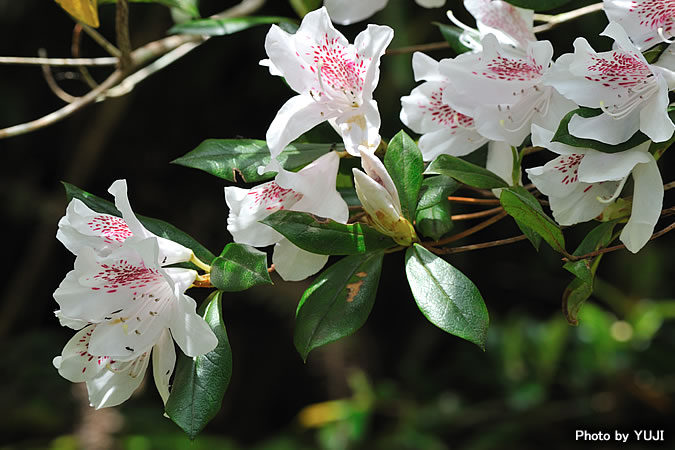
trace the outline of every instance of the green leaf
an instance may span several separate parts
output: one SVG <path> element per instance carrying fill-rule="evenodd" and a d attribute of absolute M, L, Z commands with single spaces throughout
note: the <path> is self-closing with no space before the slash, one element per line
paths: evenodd
<path fill-rule="evenodd" d="M 509 3 L 515 6 L 527 9 L 531 9 L 537 11 L 546 11 L 555 9 L 565 5 L 571 2 L 573 0 L 505 0 Z"/>
<path fill-rule="evenodd" d="M 203 355 L 192 358 L 181 354 L 178 359 L 177 368 L 170 395 L 166 405 L 166 413 L 188 436 L 192 441 L 220 409 L 223 397 L 229 384 L 232 371 L 232 354 L 225 326 L 222 318 L 221 291 L 216 291 L 207 299 L 204 318 L 218 339 L 218 343 L 215 349 Z"/>
<path fill-rule="evenodd" d="M 171 240 L 191 249 L 199 259 L 209 264 L 216 256 L 186 233 L 180 230 L 174 226 L 164 221 L 143 216 L 137 214 L 136 216 L 147 229 L 158 236 Z M 78 198 L 88 207 L 97 212 L 121 217 L 121 213 L 117 210 L 112 202 L 100 198 L 75 186 L 65 182 L 62 182 L 65 188 L 68 201 L 74 198 Z"/>
<path fill-rule="evenodd" d="M 484 350 L 489 321 L 487 309 L 480 293 L 475 285 L 463 274 L 444 260 L 418 244 L 407 249 L 405 262 L 407 278 L 414 297 L 420 310 L 430 322 L 449 333 L 472 342 Z"/>
<path fill-rule="evenodd" d="M 270 152 L 265 141 L 249 139 L 207 139 L 196 148 L 185 155 L 176 159 L 172 163 L 201 170 L 220 178 L 230 181 L 237 181 L 237 177 L 246 182 L 260 182 L 274 178 L 276 172 L 268 172 L 260 176 L 257 171 L 258 167 L 267 165 L 270 160 Z M 291 144 L 285 148 L 277 159 L 286 170 L 294 170 L 307 164 L 324 154 L 339 147 L 332 144 Z"/>
<path fill-rule="evenodd" d="M 229 292 L 242 291 L 260 284 L 273 284 L 267 269 L 267 254 L 249 246 L 235 243 L 229 243 L 225 247 L 221 254 L 213 261 L 210 276 L 211 283 L 220 290 Z"/>
<path fill-rule="evenodd" d="M 215 19 L 201 19 L 183 23 L 176 25 L 169 30 L 169 33 L 180 34 L 188 34 L 214 36 L 230 35 L 256 26 L 271 24 L 278 24 L 282 22 L 294 22 L 294 20 L 285 17 L 267 16 L 250 16 L 246 17 L 223 18 Z"/>
<path fill-rule="evenodd" d="M 650 65 L 657 61 L 663 52 L 668 48 L 669 44 L 667 43 L 661 43 L 647 50 L 642 53 L 645 58 Z"/>
<path fill-rule="evenodd" d="M 352 334 L 366 322 L 374 303 L 381 272 L 383 252 L 376 252 L 363 255 L 354 255 L 344 258 L 321 273 L 303 294 L 296 312 L 296 322 L 294 334 L 294 345 L 305 362 L 311 350 Z"/>
<path fill-rule="evenodd" d="M 289 0 L 290 5 L 295 11 L 299 17 L 303 17 L 309 12 L 319 8 L 323 5 L 321 0 Z"/>
<path fill-rule="evenodd" d="M 569 324 L 574 325 L 578 325 L 578 314 L 582 306 L 593 293 L 593 276 L 601 258 L 597 257 L 590 267 L 591 275 L 591 281 L 586 281 L 576 276 L 569 284 L 563 293 L 562 302 L 562 309 Z"/>
<path fill-rule="evenodd" d="M 514 218 L 520 224 L 522 224 L 541 236 L 553 249 L 561 253 L 566 254 L 564 237 L 560 228 L 549 216 L 544 213 L 542 207 L 534 196 L 525 189 L 521 187 L 513 187 L 502 190 L 500 198 L 501 203 L 506 212 Z"/>
<path fill-rule="evenodd" d="M 198 0 L 129 0 L 130 2 L 139 3 L 156 3 L 164 5 L 171 8 L 176 8 L 188 14 L 192 17 L 199 17 L 200 15 L 198 7 Z M 100 0 L 100 4 L 111 3 L 116 3 L 116 0 Z"/>
<path fill-rule="evenodd" d="M 429 177 L 424 179 L 422 186 L 422 194 L 418 203 L 415 218 L 416 225 L 419 231 L 425 236 L 435 240 L 439 239 L 453 228 L 453 223 L 451 217 L 451 203 L 447 198 L 459 188 L 459 183 L 449 177 L 442 175 Z"/>
<path fill-rule="evenodd" d="M 539 251 L 542 237 L 529 227 L 520 221 L 516 219 L 514 219 L 518 227 L 523 233 L 534 247 L 536 251 Z"/>
<path fill-rule="evenodd" d="M 489 170 L 456 157 L 448 155 L 440 155 L 430 164 L 425 173 L 428 174 L 439 174 L 449 176 L 467 185 L 479 188 L 488 189 L 508 187 L 508 183 L 500 177 Z"/>
<path fill-rule="evenodd" d="M 612 221 L 601 223 L 588 233 L 577 248 L 573 253 L 574 256 L 580 256 L 594 252 L 608 245 L 611 241 L 613 235 L 613 231 L 619 220 L 612 220 Z M 568 261 L 563 267 L 586 283 L 592 283 L 593 277 L 591 266 L 592 258 L 576 261 Z"/>
<path fill-rule="evenodd" d="M 453 51 L 454 50 L 456 54 L 459 54 L 467 52 L 471 50 L 470 48 L 465 46 L 461 41 L 460 38 L 464 30 L 458 27 L 437 22 L 432 23 L 437 26 L 443 37 L 450 45 Z"/>
<path fill-rule="evenodd" d="M 361 223 L 347 224 L 342 224 L 329 219 L 322 219 L 307 213 L 284 210 L 273 213 L 261 221 L 261 222 L 273 228 L 294 244 L 302 249 L 316 254 L 335 255 L 353 255 L 393 247 L 397 244 L 390 238 Z"/>
<path fill-rule="evenodd" d="M 606 153 L 615 153 L 631 149 L 650 139 L 640 131 L 636 132 L 629 140 L 620 144 L 612 145 L 591 139 L 581 138 L 571 135 L 568 129 L 569 123 L 573 116 L 577 115 L 583 118 L 591 118 L 602 114 L 602 110 L 582 107 L 572 111 L 565 115 L 561 121 L 557 130 L 552 139 L 553 142 L 558 142 L 575 147 L 582 148 L 588 148 L 600 151 Z"/>
<path fill-rule="evenodd" d="M 424 164 L 422 155 L 419 149 L 413 140 L 403 131 L 401 131 L 390 140 L 384 159 L 384 164 L 391 177 L 397 189 L 402 209 L 403 216 L 411 222 L 413 221 L 417 205 L 419 194 L 422 184 L 424 168 Z"/>

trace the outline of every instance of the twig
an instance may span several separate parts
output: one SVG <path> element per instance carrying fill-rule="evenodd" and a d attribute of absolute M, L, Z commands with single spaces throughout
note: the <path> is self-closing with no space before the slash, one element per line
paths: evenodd
<path fill-rule="evenodd" d="M 118 49 L 104 37 L 99 33 L 95 30 L 89 26 L 83 23 L 78 21 L 84 31 L 96 42 L 112 56 L 117 58 L 121 57 L 121 53 L 119 49 Z"/>
<path fill-rule="evenodd" d="M 523 235 L 492 241 L 476 244 L 455 247 L 437 248 L 429 248 L 430 251 L 439 255 L 452 254 L 482 249 L 511 244 L 527 239 L 527 236 Z"/>
<path fill-rule="evenodd" d="M 78 97 L 73 96 L 68 93 L 61 88 L 56 81 L 53 76 L 51 66 L 47 65 L 41 65 L 43 75 L 48 86 L 56 96 L 67 103 L 71 103 L 75 101 Z M 46 59 L 46 49 L 39 49 L 38 52 L 40 56 Z"/>
<path fill-rule="evenodd" d="M 479 218 L 484 217 L 496 214 L 504 209 L 500 206 L 498 207 L 489 209 L 478 212 L 472 213 L 455 215 L 451 216 L 451 221 L 458 221 Z"/>
<path fill-rule="evenodd" d="M 37 65 L 60 66 L 113 66 L 117 64 L 118 59 L 114 57 L 86 58 L 57 58 L 35 57 L 0 57 L 0 64 L 25 65 Z"/>
<path fill-rule="evenodd" d="M 120 68 L 124 71 L 129 70 L 132 64 L 131 54 L 132 50 L 129 32 L 129 17 L 128 0 L 117 0 L 116 5 L 116 37 L 118 47 L 121 53 L 120 58 Z"/>
<path fill-rule="evenodd" d="M 669 189 L 675 188 L 675 181 L 671 182 L 670 182 L 664 185 L 664 191 L 671 190 Z"/>
<path fill-rule="evenodd" d="M 437 42 L 422 44 L 390 49 L 386 50 L 385 55 L 393 55 L 402 54 L 413 53 L 417 51 L 429 51 L 445 49 L 450 48 L 450 44 L 445 41 Z"/>
<path fill-rule="evenodd" d="M 80 56 L 80 49 L 81 43 L 82 29 L 81 25 L 78 23 L 74 25 L 72 36 L 71 51 L 72 55 L 76 58 Z M 95 89 L 98 85 L 98 84 L 91 75 L 88 70 L 84 65 L 79 65 L 77 67 L 84 80 L 88 85 L 91 89 Z"/>
<path fill-rule="evenodd" d="M 424 242 L 420 243 L 427 248 L 432 247 L 436 247 L 440 246 L 445 245 L 471 235 L 497 222 L 502 219 L 508 215 L 505 210 L 503 212 L 496 215 L 476 225 L 461 232 L 444 239 L 438 241 Z"/>
<path fill-rule="evenodd" d="M 579 256 L 570 255 L 567 257 L 561 258 L 565 261 L 575 261 L 592 258 L 599 255 L 611 252 L 625 248 L 625 244 L 620 244 L 615 246 L 604 248 L 596 251 Z M 659 237 L 675 229 L 675 221 L 668 226 L 652 235 L 649 240 L 650 241 Z"/>
<path fill-rule="evenodd" d="M 497 199 L 479 199 L 468 197 L 461 197 L 449 196 L 447 200 L 453 201 L 459 203 L 474 204 L 497 205 L 501 202 Z"/>
<path fill-rule="evenodd" d="M 601 11 L 604 7 L 602 2 L 583 7 L 575 10 L 555 15 L 550 15 L 534 14 L 534 20 L 547 22 L 544 24 L 533 27 L 533 33 L 538 33 L 550 30 L 557 25 L 577 18 L 594 12 Z"/>

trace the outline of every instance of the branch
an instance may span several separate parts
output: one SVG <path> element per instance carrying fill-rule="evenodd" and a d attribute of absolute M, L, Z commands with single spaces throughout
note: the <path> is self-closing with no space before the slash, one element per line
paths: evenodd
<path fill-rule="evenodd" d="M 420 244 L 427 248 L 432 247 L 436 247 L 440 246 L 459 240 L 463 238 L 471 235 L 499 221 L 508 215 L 505 210 L 503 212 L 496 215 L 476 225 L 461 232 L 438 241 L 424 242 Z"/>
<path fill-rule="evenodd" d="M 484 217 L 496 214 L 504 209 L 500 206 L 498 207 L 489 209 L 473 213 L 455 215 L 451 216 L 451 220 L 454 221 L 466 220 L 471 219 Z"/>
<path fill-rule="evenodd" d="M 51 66 L 47 65 L 41 65 L 43 75 L 48 86 L 52 91 L 55 95 L 65 102 L 70 103 L 74 102 L 78 97 L 73 96 L 68 93 L 61 88 L 56 81 L 52 73 Z M 40 56 L 46 59 L 46 51 L 43 49 L 39 49 Z"/>
<path fill-rule="evenodd" d="M 112 56 L 118 58 L 122 55 L 119 49 L 118 49 L 104 37 L 94 29 L 87 25 L 83 23 L 78 21 L 84 31 L 96 42 Z"/>
<path fill-rule="evenodd" d="M 604 248 L 584 255 L 579 256 L 575 256 L 571 255 L 567 257 L 561 258 L 565 261 L 575 261 L 592 258 L 599 255 L 623 249 L 625 248 L 625 244 L 621 244 L 611 247 Z M 668 226 L 661 230 L 655 233 L 650 237 L 649 241 L 658 238 L 675 229 L 675 221 Z"/>
<path fill-rule="evenodd" d="M 453 201 L 459 203 L 474 204 L 497 205 L 501 202 L 497 199 L 480 199 L 468 197 L 461 197 L 449 196 L 447 200 Z"/>
<path fill-rule="evenodd" d="M 125 70 L 130 69 L 132 64 L 131 54 L 132 50 L 129 32 L 129 19 L 128 0 L 117 0 L 116 5 L 116 32 L 117 44 L 121 52 L 120 59 L 120 69 Z"/>
<path fill-rule="evenodd" d="M 25 65 L 36 65 L 59 66 L 113 66 L 117 64 L 118 59 L 114 57 L 84 58 L 57 58 L 35 57 L 0 57 L 0 64 Z"/>
<path fill-rule="evenodd" d="M 545 24 L 536 26 L 533 29 L 534 34 L 550 30 L 559 24 L 575 19 L 594 12 L 600 11 L 604 8 L 602 2 L 583 7 L 575 10 L 555 15 L 534 14 L 534 20 L 546 22 Z"/>
<path fill-rule="evenodd" d="M 527 239 L 527 236 L 521 235 L 509 238 L 492 241 L 476 244 L 455 247 L 441 248 L 427 248 L 434 253 L 440 255 L 452 254 L 499 246 L 506 245 Z"/>
<path fill-rule="evenodd" d="M 389 49 L 385 51 L 385 55 L 392 55 L 412 53 L 418 51 L 429 51 L 445 49 L 450 48 L 450 44 L 445 41 L 440 42 L 436 42 L 409 46 Z"/>

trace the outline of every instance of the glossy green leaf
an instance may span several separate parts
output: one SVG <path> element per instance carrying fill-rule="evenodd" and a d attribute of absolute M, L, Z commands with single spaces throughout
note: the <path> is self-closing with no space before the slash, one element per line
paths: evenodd
<path fill-rule="evenodd" d="M 579 325 L 578 315 L 580 310 L 583 305 L 593 293 L 593 277 L 602 257 L 598 257 L 590 264 L 591 277 L 590 281 L 586 281 L 582 278 L 576 277 L 571 281 L 563 293 L 562 302 L 562 310 L 569 324 L 574 325 Z"/>
<path fill-rule="evenodd" d="M 669 44 L 667 43 L 661 43 L 643 52 L 643 55 L 649 64 L 652 64 L 657 61 L 663 52 L 668 48 Z"/>
<path fill-rule="evenodd" d="M 170 8 L 176 8 L 186 13 L 192 17 L 199 17 L 198 0 L 129 0 L 129 2 L 140 3 L 156 3 L 164 5 Z M 108 3 L 116 3 L 116 0 L 99 0 L 101 4 Z"/>
<path fill-rule="evenodd" d="M 565 5 L 571 2 L 573 0 L 505 0 L 509 3 L 515 6 L 527 9 L 531 9 L 537 11 L 547 11 L 555 9 Z"/>
<path fill-rule="evenodd" d="M 250 139 L 207 139 L 196 148 L 185 155 L 171 162 L 186 167 L 198 169 L 220 178 L 230 181 L 259 182 L 274 178 L 276 172 L 268 172 L 259 176 L 257 171 L 259 166 L 266 166 L 270 160 L 270 152 L 265 141 Z M 283 167 L 288 170 L 293 170 L 308 164 L 329 151 L 341 148 L 331 144 L 291 144 L 278 156 L 278 160 Z"/>
<path fill-rule="evenodd" d="M 447 198 L 458 189 L 459 185 L 454 179 L 443 175 L 429 177 L 424 179 L 422 187 L 422 191 L 415 216 L 416 228 L 425 236 L 435 240 L 439 239 L 453 228 L 453 223 L 451 217 L 451 203 Z"/>
<path fill-rule="evenodd" d="M 212 18 L 195 20 L 175 25 L 169 31 L 169 33 L 180 34 L 188 34 L 214 36 L 230 35 L 256 26 L 274 24 L 278 24 L 282 22 L 294 22 L 293 20 L 285 17 L 267 16 L 250 16 L 246 17 L 239 17 L 214 19 Z"/>
<path fill-rule="evenodd" d="M 500 200 L 502 206 L 506 212 L 519 222 L 538 234 L 555 250 L 561 253 L 566 254 L 564 237 L 560 228 L 549 216 L 545 214 L 541 206 L 535 197 L 525 189 L 521 187 L 513 187 L 502 190 Z"/>
<path fill-rule="evenodd" d="M 437 26 L 443 37 L 450 45 L 453 51 L 454 50 L 456 54 L 459 54 L 467 52 L 471 50 L 469 47 L 467 47 L 462 43 L 460 38 L 464 30 L 458 27 L 437 22 L 432 23 Z"/>
<path fill-rule="evenodd" d="M 640 131 L 636 132 L 629 140 L 620 144 L 613 145 L 590 139 L 573 136 L 568 129 L 569 123 L 573 116 L 577 115 L 583 118 L 591 118 L 602 114 L 602 110 L 582 107 L 572 111 L 565 115 L 561 121 L 557 130 L 552 139 L 553 142 L 558 142 L 575 147 L 592 149 L 607 153 L 615 153 L 627 150 L 635 147 L 647 141 L 649 138 Z"/>
<path fill-rule="evenodd" d="M 316 9 L 320 8 L 322 5 L 322 0 L 289 0 L 290 5 L 295 11 L 299 17 L 303 17 L 309 12 Z"/>
<path fill-rule="evenodd" d="M 211 283 L 218 289 L 229 292 L 242 291 L 260 284 L 273 284 L 267 269 L 267 254 L 247 245 L 233 243 L 229 243 L 225 247 L 221 254 L 213 261 L 210 276 Z"/>
<path fill-rule="evenodd" d="M 192 358 L 181 354 L 178 359 L 176 371 L 170 395 L 165 407 L 166 413 L 188 436 L 192 440 L 220 410 L 222 401 L 230 381 L 232 370 L 232 353 L 222 316 L 221 291 L 216 291 L 205 302 L 206 306 L 203 317 L 218 339 L 218 343 L 215 349 L 203 355 Z"/>
<path fill-rule="evenodd" d="M 216 256 L 186 233 L 180 230 L 167 222 L 160 220 L 138 215 L 136 216 L 144 226 L 150 231 L 158 236 L 174 241 L 192 250 L 199 259 L 209 264 Z M 63 182 L 65 188 L 68 201 L 73 198 L 77 198 L 94 211 L 121 217 L 121 213 L 115 208 L 114 203 L 100 198 L 73 185 Z"/>
<path fill-rule="evenodd" d="M 307 289 L 300 300 L 296 313 L 296 322 L 294 334 L 294 345 L 305 362 L 310 351 L 354 333 L 365 323 L 372 309 L 375 299 L 380 276 L 383 256 L 382 251 L 361 255 L 354 255 L 346 257 L 322 272 Z"/>
<path fill-rule="evenodd" d="M 618 221 L 615 220 L 607 222 L 601 223 L 588 233 L 577 248 L 571 255 L 582 256 L 596 251 L 607 246 L 611 241 L 613 235 L 613 231 Z M 591 270 L 592 258 L 575 261 L 568 261 L 563 267 L 586 283 L 592 283 L 593 275 Z"/>
<path fill-rule="evenodd" d="M 357 254 L 394 247 L 396 243 L 390 238 L 361 223 L 347 224 L 342 224 L 329 219 L 319 218 L 307 213 L 284 210 L 276 212 L 265 218 L 261 222 L 273 228 L 300 248 L 313 253 L 329 255 L 350 255 Z"/>
<path fill-rule="evenodd" d="M 411 222 L 413 221 L 417 205 L 420 190 L 422 186 L 424 167 L 423 157 L 418 147 L 412 139 L 403 131 L 401 131 L 390 140 L 384 160 L 384 164 L 392 179 L 397 189 L 402 209 L 403 216 Z"/>
<path fill-rule="evenodd" d="M 480 293 L 475 285 L 462 273 L 444 260 L 418 244 L 407 249 L 405 263 L 407 277 L 411 290 L 419 308 L 424 315 L 430 322 L 449 333 L 472 342 L 484 350 L 489 320 L 487 308 Z"/>
<path fill-rule="evenodd" d="M 464 184 L 479 188 L 488 189 L 508 187 L 508 183 L 500 177 L 489 170 L 456 157 L 448 155 L 440 155 L 430 164 L 425 173 L 428 174 L 439 174 L 449 176 Z"/>
<path fill-rule="evenodd" d="M 542 239 L 541 236 L 529 227 L 520 221 L 516 219 L 514 219 L 518 227 L 527 238 L 534 247 L 536 251 L 539 251 Z"/>

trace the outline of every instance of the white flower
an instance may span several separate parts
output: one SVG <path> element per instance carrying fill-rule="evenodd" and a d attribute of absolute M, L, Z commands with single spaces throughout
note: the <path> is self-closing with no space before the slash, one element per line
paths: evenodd
<path fill-rule="evenodd" d="M 515 7 L 504 1 L 498 0 L 464 0 L 464 6 L 476 20 L 477 30 L 464 24 L 454 17 L 452 11 L 448 11 L 447 16 L 454 24 L 465 30 L 459 39 L 463 44 L 474 51 L 482 51 L 481 40 L 488 34 L 495 34 L 499 43 L 525 49 L 528 42 L 537 40 L 533 32 L 533 23 L 534 11 L 532 10 Z"/>
<path fill-rule="evenodd" d="M 557 222 L 562 225 L 570 225 L 590 220 L 600 215 L 607 206 L 618 197 L 629 175 L 633 175 L 634 187 L 631 215 L 619 238 L 631 252 L 635 253 L 641 249 L 650 238 L 660 215 L 663 202 L 664 191 L 658 167 L 653 157 L 648 151 L 650 140 L 632 149 L 616 153 L 604 153 L 590 149 L 577 148 L 551 141 L 554 132 L 535 126 L 533 126 L 532 140 L 534 145 L 545 147 L 561 155 L 543 166 L 527 170 L 530 179 L 540 191 L 548 196 L 553 215 Z"/>
<path fill-rule="evenodd" d="M 375 228 L 382 233 L 391 237 L 398 243 L 406 246 L 418 240 L 414 229 L 408 220 L 403 217 L 402 210 L 396 186 L 381 161 L 371 151 L 363 151 L 361 155 L 362 166 L 365 173 L 355 168 L 353 169 L 354 181 L 357 195 Z"/>
<path fill-rule="evenodd" d="M 126 180 L 117 180 L 111 186 L 108 191 L 114 196 L 117 209 L 122 213 L 122 218 L 93 211 L 78 199 L 74 199 L 68 204 L 66 215 L 59 221 L 57 235 L 57 239 L 63 243 L 66 248 L 77 256 L 83 248 L 91 248 L 98 254 L 105 256 L 115 249 L 121 247 L 122 243 L 129 238 L 139 239 L 152 238 L 157 240 L 159 247 L 159 255 L 163 265 L 189 261 L 194 254 L 191 250 L 177 243 L 155 235 L 146 229 L 137 218 L 132 210 L 128 199 Z"/>
<path fill-rule="evenodd" d="M 176 358 L 174 346 L 169 331 L 165 329 L 152 347 L 133 359 L 124 361 L 117 360 L 108 356 L 98 356 L 90 353 L 89 349 L 91 337 L 98 325 L 92 324 L 77 332 L 65 346 L 61 355 L 54 358 L 53 364 L 58 370 L 60 375 L 74 383 L 86 382 L 90 404 L 97 409 L 119 405 L 128 399 L 138 387 L 143 379 L 148 365 L 151 351 L 153 363 L 153 374 L 156 386 L 165 404 L 168 399 L 169 393 L 169 380 L 173 371 Z"/>
<path fill-rule="evenodd" d="M 455 110 L 443 100 L 443 94 L 450 84 L 450 80 L 439 73 L 439 63 L 423 53 L 415 52 L 412 59 L 414 76 L 416 81 L 424 80 L 424 83 L 412 90 L 411 94 L 401 98 L 402 108 L 400 115 L 401 121 L 415 132 L 422 135 L 419 141 L 419 146 L 425 161 L 431 161 L 441 154 L 447 154 L 455 156 L 463 156 L 472 152 L 487 143 L 487 139 L 478 134 L 473 119 Z"/>
<path fill-rule="evenodd" d="M 672 72 L 649 64 L 641 53 L 631 42 L 623 29 L 616 23 L 610 23 L 602 34 L 615 40 L 615 49 L 608 52 L 596 53 L 584 38 L 577 38 L 574 43 L 575 53 L 562 55 L 545 78 L 544 84 L 555 87 L 561 94 L 582 106 L 602 109 L 604 113 L 592 118 L 573 117 L 569 124 L 569 132 L 575 136 L 592 139 L 611 144 L 618 144 L 627 140 L 639 130 L 655 142 L 666 141 L 671 137 L 675 128 L 667 113 L 668 101 L 668 87 L 675 79 Z"/>
<path fill-rule="evenodd" d="M 503 141 L 518 147 L 530 133 L 532 122 L 545 126 L 557 126 L 561 117 L 576 106 L 571 101 L 567 100 L 550 87 L 542 85 L 542 80 L 549 67 L 553 51 L 549 41 L 530 41 L 525 52 L 499 43 L 494 35 L 488 34 L 482 41 L 483 51 L 476 53 L 468 53 L 462 54 L 453 59 L 445 59 L 440 62 L 440 73 L 453 81 L 444 92 L 443 100 L 460 112 L 473 118 L 478 132 L 486 138 L 497 141 Z"/>
<path fill-rule="evenodd" d="M 315 273 L 323 267 L 328 259 L 328 255 L 319 255 L 304 251 L 291 243 L 275 230 L 258 222 L 279 209 L 312 213 L 319 216 L 329 218 L 341 223 L 346 223 L 349 214 L 347 205 L 336 189 L 336 179 L 339 166 L 339 156 L 333 151 L 316 160 L 296 173 L 290 172 L 280 169 L 274 181 L 267 182 L 250 189 L 244 189 L 236 187 L 225 187 L 225 196 L 229 211 L 227 230 L 233 235 L 235 242 L 261 247 L 276 243 L 273 255 L 275 270 L 286 280 L 301 280 Z"/>
<path fill-rule="evenodd" d="M 366 19 L 382 9 L 387 5 L 388 0 L 324 0 L 324 5 L 328 12 L 333 22 L 346 25 Z M 443 6 L 446 0 L 416 0 L 418 5 L 428 8 L 434 8 Z"/>
<path fill-rule="evenodd" d="M 147 365 L 147 359 L 153 347 L 158 388 L 165 401 L 168 394 L 168 381 L 175 359 L 171 335 L 187 356 L 202 355 L 214 349 L 217 344 L 217 338 L 201 316 L 197 315 L 195 301 L 184 293 L 194 282 L 197 272 L 189 269 L 173 268 L 162 268 L 159 262 L 159 247 L 157 238 L 137 240 L 129 238 L 120 246 L 104 256 L 97 254 L 93 248 L 81 246 L 73 269 L 53 294 L 61 309 L 56 313 L 63 325 L 78 329 L 88 323 L 93 325 L 86 328 L 86 350 L 79 347 L 84 337 L 81 331 L 66 346 L 61 358 L 57 357 L 54 363 L 64 377 L 74 382 L 87 381 L 91 404 L 97 407 L 113 406 L 127 399 L 138 385 Z M 99 368 L 85 373 L 93 358 L 102 363 Z M 78 367 L 85 379 L 76 379 L 73 367 Z M 160 363 L 162 370 L 156 369 Z"/>
<path fill-rule="evenodd" d="M 380 58 L 393 36 L 393 30 L 385 26 L 371 25 L 357 36 L 354 44 L 349 44 L 345 37 L 332 26 L 325 7 L 306 14 L 298 31 L 292 35 L 273 24 L 266 38 L 265 46 L 269 59 L 270 73 L 284 77 L 289 86 L 299 94 L 286 102 L 281 108 L 268 129 L 266 138 L 273 160 L 267 170 L 277 170 L 274 158 L 293 140 L 320 123 L 329 120 L 342 137 L 348 152 L 357 156 L 360 148 L 376 148 L 379 144 L 380 115 L 372 94 L 378 83 Z"/>
<path fill-rule="evenodd" d="M 671 0 L 604 0 L 604 11 L 611 22 L 616 22 L 622 26 L 637 48 L 641 51 L 645 50 L 662 42 L 671 42 L 675 34 L 675 1 Z"/>

